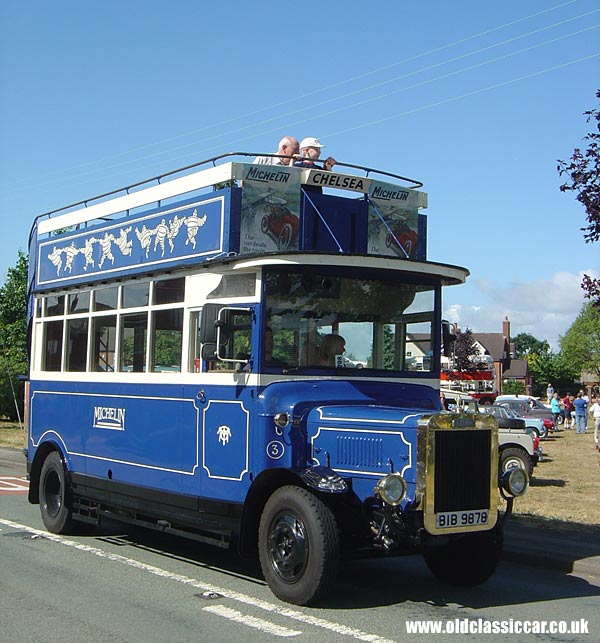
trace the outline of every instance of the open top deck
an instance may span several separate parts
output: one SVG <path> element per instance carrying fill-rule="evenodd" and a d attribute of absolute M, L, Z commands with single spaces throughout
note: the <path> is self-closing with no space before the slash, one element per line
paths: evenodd
<path fill-rule="evenodd" d="M 37 217 L 32 230 L 30 251 L 33 289 L 38 291 L 174 268 L 236 256 L 252 256 L 268 254 L 315 252 L 381 256 L 408 261 L 426 261 L 426 218 L 419 211 L 427 206 L 427 193 L 417 190 L 421 182 L 376 170 L 340 163 L 336 168 L 347 170 L 329 172 L 321 169 L 257 164 L 229 160 L 245 154 L 235 153 L 202 162 L 213 166 L 203 169 L 187 168 Z M 372 178 L 372 174 L 384 175 L 384 180 Z"/>

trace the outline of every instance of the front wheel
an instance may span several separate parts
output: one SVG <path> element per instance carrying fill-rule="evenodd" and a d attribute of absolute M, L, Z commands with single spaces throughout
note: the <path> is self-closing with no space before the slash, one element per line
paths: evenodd
<path fill-rule="evenodd" d="M 489 579 L 495 571 L 499 563 L 502 551 L 503 540 L 501 527 L 497 526 L 490 531 L 473 533 L 464 535 L 450 536 L 451 540 L 441 545 L 436 545 L 436 536 L 429 542 L 424 552 L 425 561 L 428 567 L 435 577 L 442 582 L 456 586 L 470 587 L 478 585 Z"/>
<path fill-rule="evenodd" d="M 526 471 L 529 476 L 532 476 L 533 468 L 529 454 L 524 450 L 518 447 L 510 447 L 501 450 L 499 460 L 499 471 L 500 475 L 512 468 L 521 468 Z"/>
<path fill-rule="evenodd" d="M 332 512 L 320 499 L 306 489 L 293 486 L 285 486 L 274 492 L 267 502 L 261 516 L 258 539 L 260 563 L 267 583 L 275 595 L 284 601 L 299 605 L 307 605 L 315 602 L 329 591 L 335 580 L 339 559 L 339 540 L 336 521 Z"/>
<path fill-rule="evenodd" d="M 41 469 L 39 484 L 39 496 L 41 516 L 44 524 L 50 533 L 65 534 L 71 532 L 73 528 L 73 522 L 65 467 L 59 452 L 53 451 L 45 459 Z"/>

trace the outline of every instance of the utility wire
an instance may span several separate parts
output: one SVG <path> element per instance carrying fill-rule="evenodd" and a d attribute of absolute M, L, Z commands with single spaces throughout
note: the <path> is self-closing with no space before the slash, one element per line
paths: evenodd
<path fill-rule="evenodd" d="M 565 68 L 571 65 L 587 61 L 600 56 L 600 52 L 591 55 L 525 75 L 506 81 L 483 88 L 469 92 L 424 106 L 365 123 L 328 134 L 330 138 L 341 134 L 345 134 L 356 130 L 385 122 L 408 115 L 469 97 L 531 78 L 553 71 Z"/>
<path fill-rule="evenodd" d="M 80 169 L 85 166 L 101 163 L 107 160 L 115 159 L 142 150 L 147 149 L 218 127 L 295 102 L 326 91 L 367 77 L 386 70 L 453 47 L 545 14 L 575 3 L 579 0 L 571 0 L 483 31 L 413 56 L 405 58 L 375 69 L 279 102 L 252 111 L 218 123 L 214 123 L 209 126 L 188 131 L 166 139 L 128 150 L 112 155 L 61 169 L 60 175 L 72 169 Z M 133 159 L 124 163 L 110 166 L 106 169 L 156 156 L 156 154 L 138 159 Z M 43 181 L 36 184 L 43 185 L 49 183 Z M 163 150 L 162 154 L 167 153 L 172 150 Z M 226 136 L 239 130 L 221 135 Z M 581 16 L 563 21 L 567 22 Z M 559 22 L 552 26 L 563 24 Z M 519 37 L 524 37 L 536 31 Z"/>
<path fill-rule="evenodd" d="M 329 116 L 387 98 L 394 95 L 408 91 L 452 77 L 524 53 L 561 40 L 599 28 L 599 24 L 515 51 L 449 73 L 389 92 L 315 115 L 311 114 L 308 118 L 297 120 L 287 124 L 288 127 L 298 126 L 322 117 Z M 234 143 L 238 144 L 280 130 L 279 126 L 258 133 L 254 132 L 248 136 L 236 139 Z M 222 143 L 208 147 L 202 147 L 204 157 L 212 150 L 221 150 L 225 146 Z M 188 157 L 180 155 L 162 159 L 162 163 L 180 160 Z M 196 146 L 198 142 L 193 142 L 168 150 L 174 151 Z M 154 157 L 163 156 L 166 152 L 159 152 L 141 158 L 137 161 L 142 161 Z M 128 162 L 107 167 L 106 170 L 128 164 Z M 330 138 L 336 134 L 323 134 L 324 138 Z M 271 122 L 267 120 L 257 124 L 254 127 Z M 445 100 L 440 103 L 433 103 L 432 106 L 445 103 Z M 560 67 L 554 67 L 549 70 L 553 70 Z M 110 174 L 102 176 L 113 176 Z M 473 93 L 478 93 L 478 90 Z M 420 108 L 415 111 L 420 111 Z"/>

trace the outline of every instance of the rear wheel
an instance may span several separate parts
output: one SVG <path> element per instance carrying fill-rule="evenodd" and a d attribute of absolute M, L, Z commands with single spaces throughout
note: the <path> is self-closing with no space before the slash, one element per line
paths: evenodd
<path fill-rule="evenodd" d="M 336 576 L 339 558 L 339 542 L 336 520 L 329 508 L 311 492 L 299 487 L 286 486 L 275 491 L 266 504 L 261 518 L 259 530 L 259 555 L 264 576 L 274 594 L 283 601 L 301 605 L 313 603 L 326 594 L 333 584 Z"/>
<path fill-rule="evenodd" d="M 65 466 L 59 453 L 55 451 L 47 456 L 42 466 L 39 483 L 39 494 L 41 517 L 48 531 L 59 534 L 69 533 L 73 528 L 73 522 Z"/>
<path fill-rule="evenodd" d="M 286 223 L 282 228 L 279 235 L 278 240 L 278 250 L 283 251 L 287 249 L 292 239 L 292 228 L 290 224 Z"/>
<path fill-rule="evenodd" d="M 442 545 L 437 545 L 435 536 L 429 543 L 424 553 L 424 557 L 427 565 L 435 577 L 442 582 L 457 586 L 475 586 L 482 583 L 492 576 L 498 566 L 502 551 L 502 529 L 497 526 L 490 531 L 481 532 L 457 536 L 449 536 L 452 540 Z"/>

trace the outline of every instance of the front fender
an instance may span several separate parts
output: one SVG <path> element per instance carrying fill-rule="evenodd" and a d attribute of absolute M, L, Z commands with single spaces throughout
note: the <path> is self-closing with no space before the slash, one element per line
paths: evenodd
<path fill-rule="evenodd" d="M 344 493 L 348 491 L 348 486 L 341 476 L 331 469 L 325 466 L 319 465 L 312 467 L 308 467 L 297 472 L 304 483 L 310 488 L 319 492 L 335 494 Z"/>

